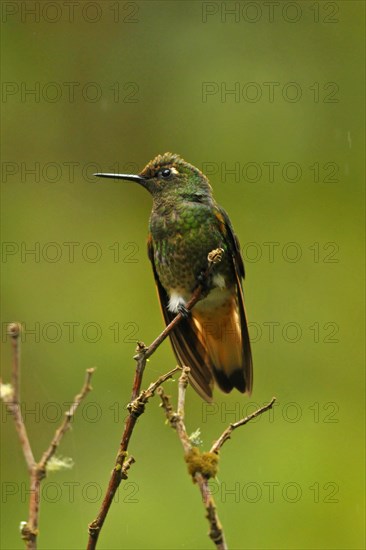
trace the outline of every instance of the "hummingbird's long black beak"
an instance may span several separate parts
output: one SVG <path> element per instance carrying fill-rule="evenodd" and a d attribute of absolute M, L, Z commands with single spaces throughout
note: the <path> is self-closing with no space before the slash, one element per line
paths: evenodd
<path fill-rule="evenodd" d="M 95 173 L 94 176 L 105 178 L 121 179 L 126 180 L 133 181 L 142 185 L 145 185 L 146 181 L 144 178 L 138 175 L 128 174 L 124 174 L 104 173 Z"/>

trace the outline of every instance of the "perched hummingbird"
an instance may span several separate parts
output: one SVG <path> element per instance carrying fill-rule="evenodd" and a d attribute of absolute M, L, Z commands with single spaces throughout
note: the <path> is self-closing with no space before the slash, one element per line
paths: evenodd
<path fill-rule="evenodd" d="M 223 391 L 228 393 L 235 387 L 241 392 L 252 393 L 252 359 L 243 297 L 242 284 L 244 269 L 239 243 L 227 214 L 214 200 L 209 180 L 201 171 L 175 154 L 165 153 L 150 161 L 139 175 L 97 173 L 99 177 L 117 178 L 137 182 L 150 192 L 154 201 L 149 223 L 148 254 L 152 266 L 163 316 L 167 325 L 179 311 L 184 312 L 186 304 L 207 266 L 207 257 L 210 251 L 219 248 L 224 250 L 222 261 L 213 266 L 206 284 L 204 296 L 181 321 L 169 335 L 179 365 L 190 366 L 190 382 L 202 398 L 211 402 L 214 379 Z"/>

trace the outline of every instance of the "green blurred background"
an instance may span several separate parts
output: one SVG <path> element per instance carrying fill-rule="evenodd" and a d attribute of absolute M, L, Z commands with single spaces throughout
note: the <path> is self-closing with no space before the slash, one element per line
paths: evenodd
<path fill-rule="evenodd" d="M 145 246 L 151 201 L 146 191 L 129 182 L 95 181 L 93 171 L 137 171 L 157 154 L 172 150 L 208 173 L 218 202 L 228 211 L 241 242 L 247 271 L 245 294 L 253 344 L 255 379 L 252 398 L 216 392 L 214 406 L 205 405 L 192 390 L 188 392 L 187 427 L 192 431 L 200 427 L 205 450 L 229 423 L 275 396 L 279 399 L 273 413 L 237 432 L 222 451 L 218 482 L 212 484 L 230 548 L 339 549 L 364 548 L 364 524 L 363 232 L 363 161 L 364 155 L 363 60 L 364 4 L 360 2 L 281 2 L 272 9 L 266 2 L 75 2 L 74 13 L 67 3 L 2 2 L 2 241 L 2 357 L 4 381 L 10 380 L 11 353 L 4 329 L 8 321 L 22 321 L 26 330 L 22 350 L 22 392 L 26 421 L 36 456 L 40 458 L 61 418 L 61 411 L 80 388 L 86 367 L 97 366 L 93 390 L 77 414 L 72 430 L 63 441 L 58 454 L 75 460 L 74 469 L 47 476 L 41 507 L 39 548 L 74 549 L 86 546 L 88 522 L 95 518 L 115 457 L 133 377 L 135 339 L 150 343 L 163 327 Z M 156 397 L 139 423 L 129 449 L 137 461 L 110 512 L 100 539 L 100 549 L 210 548 L 200 495 L 188 477 L 177 435 L 166 425 Z M 18 524 L 27 518 L 27 473 L 12 422 L 4 412 L 2 419 L 2 507 L 1 544 L 4 549 L 22 548 Z M 144 385 L 176 365 L 168 342 L 150 359 Z M 169 383 L 166 390 L 176 395 L 176 384 Z"/>

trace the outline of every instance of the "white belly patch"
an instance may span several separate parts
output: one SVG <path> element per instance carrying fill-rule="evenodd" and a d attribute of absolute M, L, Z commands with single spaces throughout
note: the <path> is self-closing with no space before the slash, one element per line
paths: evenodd
<path fill-rule="evenodd" d="M 173 313 L 178 313 L 178 309 L 180 305 L 181 305 L 185 306 L 186 302 L 184 298 L 177 292 L 173 291 L 170 296 L 168 307 L 169 311 Z"/>

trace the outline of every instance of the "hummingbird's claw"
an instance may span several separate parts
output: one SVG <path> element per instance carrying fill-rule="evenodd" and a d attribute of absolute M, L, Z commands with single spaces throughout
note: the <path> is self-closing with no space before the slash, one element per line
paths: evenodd
<path fill-rule="evenodd" d="M 187 309 L 183 304 L 179 304 L 177 310 L 178 308 L 178 313 L 180 313 L 184 319 L 186 319 L 188 318 L 190 314 L 190 310 Z"/>
<path fill-rule="evenodd" d="M 209 290 L 209 287 L 207 273 L 205 270 L 202 270 L 197 277 L 197 281 L 199 286 L 201 286 L 203 295 L 207 294 Z"/>

